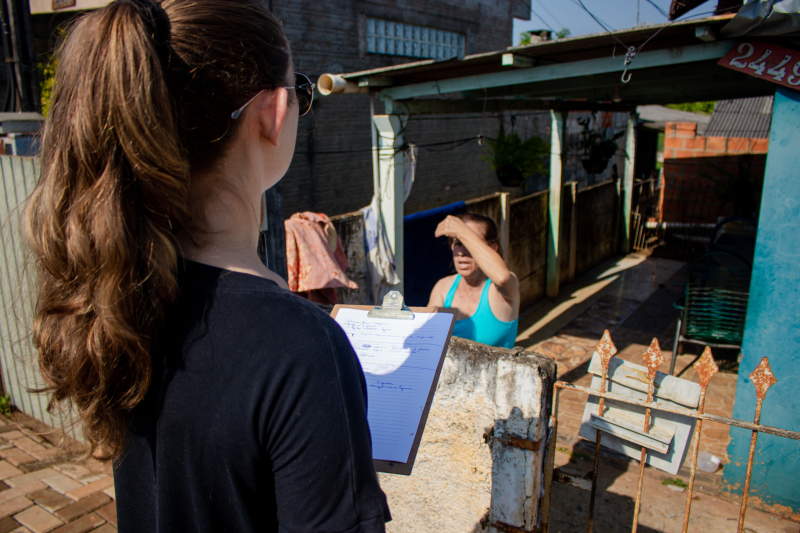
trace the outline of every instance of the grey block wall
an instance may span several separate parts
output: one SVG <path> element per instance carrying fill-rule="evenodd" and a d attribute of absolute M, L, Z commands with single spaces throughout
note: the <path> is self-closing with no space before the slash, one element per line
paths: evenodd
<path fill-rule="evenodd" d="M 457 32 L 466 35 L 466 55 L 497 50 L 511 46 L 513 18 L 529 19 L 531 0 L 418 0 L 379 1 L 344 0 L 325 2 L 306 0 L 272 0 L 273 12 L 281 19 L 293 49 L 296 70 L 308 74 L 314 81 L 323 73 L 351 72 L 410 62 L 413 58 L 366 53 L 366 17 L 375 18 Z M 359 209 L 368 204 L 372 196 L 372 172 L 369 101 L 366 95 L 317 97 L 312 113 L 300 119 L 295 157 L 283 183 L 285 215 L 307 210 L 336 215 Z M 466 198 L 474 198 L 500 189 L 489 165 L 480 159 L 484 149 L 475 141 L 465 146 L 436 153 L 421 149 L 415 186 L 406 204 L 406 213 L 412 213 Z M 418 145 L 477 136 L 483 127 L 483 135 L 495 135 L 498 121 L 488 116 L 469 119 L 445 117 L 434 119 L 415 117 L 408 126 L 404 139 Z M 377 113 L 383 112 L 383 105 L 378 105 Z"/>

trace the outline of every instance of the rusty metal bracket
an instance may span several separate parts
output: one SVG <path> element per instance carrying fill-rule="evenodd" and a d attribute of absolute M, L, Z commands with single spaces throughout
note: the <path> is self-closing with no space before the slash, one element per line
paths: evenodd
<path fill-rule="evenodd" d="M 493 521 L 490 525 L 499 531 L 506 533 L 540 533 L 542 528 L 538 527 L 531 530 L 527 530 L 498 521 Z"/>
<path fill-rule="evenodd" d="M 495 440 L 507 445 L 518 448 L 535 452 L 539 451 L 542 439 L 534 441 L 510 435 L 501 435 L 493 437 Z"/>
<path fill-rule="evenodd" d="M 497 441 L 503 444 L 521 449 L 535 452 L 539 451 L 543 438 L 535 441 L 512 435 L 502 434 L 500 436 L 496 436 L 494 432 L 494 426 L 486 430 L 483 435 L 484 442 L 488 444 L 493 441 Z"/>

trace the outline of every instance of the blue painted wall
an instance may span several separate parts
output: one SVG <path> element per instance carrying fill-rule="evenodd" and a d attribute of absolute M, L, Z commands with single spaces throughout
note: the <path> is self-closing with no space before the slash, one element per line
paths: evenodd
<path fill-rule="evenodd" d="M 756 247 L 743 347 L 743 358 L 739 371 L 733 417 L 747 421 L 753 421 L 756 401 L 755 390 L 748 376 L 766 355 L 778 382 L 770 388 L 763 403 L 762 424 L 800 432 L 800 91 L 778 88 L 775 97 Z M 800 514 L 800 442 L 764 434 L 759 434 L 750 491 L 751 501 L 759 507 Z M 731 443 L 727 449 L 732 462 L 725 467 L 723 483 L 727 490 L 740 494 L 743 488 L 751 436 L 751 431 L 731 427 Z"/>

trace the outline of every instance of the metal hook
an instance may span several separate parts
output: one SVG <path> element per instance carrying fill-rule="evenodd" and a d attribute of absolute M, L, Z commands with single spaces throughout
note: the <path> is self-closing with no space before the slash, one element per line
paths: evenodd
<path fill-rule="evenodd" d="M 625 61 L 624 64 L 625 68 L 621 77 L 621 83 L 627 83 L 630 81 L 632 73 L 628 73 L 628 66 L 632 61 L 636 53 L 635 47 L 629 47 L 625 57 Z"/>

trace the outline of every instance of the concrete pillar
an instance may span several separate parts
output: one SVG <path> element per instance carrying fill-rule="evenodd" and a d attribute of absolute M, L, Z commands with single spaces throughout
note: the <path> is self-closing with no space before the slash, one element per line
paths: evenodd
<path fill-rule="evenodd" d="M 411 475 L 379 474 L 381 486 L 387 496 L 394 520 L 386 524 L 387 533 L 495 533 L 512 530 L 539 531 L 541 523 L 541 508 L 543 497 L 543 465 L 547 448 L 546 435 L 556 374 L 555 362 L 541 355 L 489 346 L 454 337 L 450 343 Z M 529 442 L 535 450 L 511 445 L 517 439 Z"/>
<path fill-rule="evenodd" d="M 546 294 L 548 298 L 557 298 L 559 291 L 559 276 L 561 255 L 559 250 L 560 234 L 561 195 L 562 191 L 563 159 L 565 154 L 566 124 L 568 112 L 551 110 L 551 141 L 550 164 L 549 206 L 548 213 L 549 226 L 547 260 Z"/>
<path fill-rule="evenodd" d="M 380 215 L 394 259 L 396 273 L 401 280 L 400 284 L 393 286 L 402 292 L 402 281 L 404 277 L 403 202 L 404 155 L 400 149 L 403 145 L 402 124 L 401 118 L 396 115 L 373 115 L 373 122 L 376 134 L 375 147 L 377 155 L 376 175 L 373 180 L 377 187 L 376 192 L 379 196 Z"/>
<path fill-rule="evenodd" d="M 800 396 L 797 392 L 800 381 L 800 287 L 797 272 L 800 261 L 800 188 L 797 181 L 797 170 L 800 166 L 800 151 L 797 147 L 797 140 L 800 135 L 800 92 L 779 86 L 775 94 L 758 227 L 741 360 L 739 368 L 733 417 L 752 422 L 756 406 L 755 388 L 748 376 L 766 355 L 777 383 L 769 389 L 763 402 L 760 424 L 796 431 L 800 430 Z M 748 506 L 800 520 L 800 492 L 798 488 L 798 458 L 800 454 L 800 442 L 763 433 L 758 436 Z M 728 452 L 731 462 L 725 466 L 722 489 L 737 494 L 742 494 L 751 440 L 751 431 L 731 427 Z"/>
<path fill-rule="evenodd" d="M 623 229 L 622 248 L 622 252 L 626 254 L 630 251 L 631 235 L 631 212 L 633 189 L 635 157 L 635 140 L 636 132 L 635 128 L 638 121 L 638 113 L 634 112 L 629 113 L 625 142 L 625 149 L 627 156 L 625 161 L 623 183 L 622 227 Z"/>

